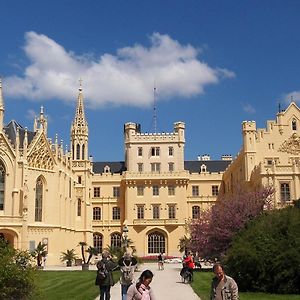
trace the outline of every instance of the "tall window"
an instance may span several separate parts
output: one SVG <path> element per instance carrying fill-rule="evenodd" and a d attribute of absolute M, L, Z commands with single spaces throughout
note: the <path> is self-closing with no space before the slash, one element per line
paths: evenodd
<path fill-rule="evenodd" d="M 175 187 L 173 186 L 168 186 L 168 195 L 170 196 L 174 196 L 175 194 Z"/>
<path fill-rule="evenodd" d="M 175 205 L 171 204 L 173 205 L 169 205 L 168 208 L 168 215 L 169 219 L 175 219 L 176 217 L 176 209 Z"/>
<path fill-rule="evenodd" d="M 81 200 L 79 197 L 77 200 L 77 216 L 81 216 Z"/>
<path fill-rule="evenodd" d="M 137 186 L 137 196 L 143 196 L 144 194 L 144 187 L 142 186 Z"/>
<path fill-rule="evenodd" d="M 212 195 L 214 196 L 218 196 L 219 190 L 217 185 L 213 185 L 212 188 Z"/>
<path fill-rule="evenodd" d="M 2 162 L 0 162 L 0 210 L 4 210 L 4 203 L 5 187 L 5 174 L 6 174 L 4 166 Z"/>
<path fill-rule="evenodd" d="M 291 200 L 290 193 L 290 188 L 289 183 L 281 183 L 280 185 L 281 197 L 281 201 L 284 202 L 289 201 Z"/>
<path fill-rule="evenodd" d="M 42 178 L 38 178 L 37 182 L 36 183 L 36 187 L 35 204 L 35 221 L 40 222 L 42 221 L 42 214 L 43 196 L 43 183 L 41 179 Z"/>
<path fill-rule="evenodd" d="M 173 147 L 169 147 L 169 156 L 173 156 L 174 155 L 174 151 Z"/>
<path fill-rule="evenodd" d="M 153 219 L 159 219 L 160 217 L 160 206 L 158 205 L 154 205 L 152 206 L 153 214 Z"/>
<path fill-rule="evenodd" d="M 82 176 L 78 176 L 78 184 L 81 184 L 82 182 Z"/>
<path fill-rule="evenodd" d="M 99 253 L 102 253 L 103 249 L 103 237 L 102 235 L 98 233 L 94 233 L 93 238 L 93 242 L 94 248 L 96 248 Z"/>
<path fill-rule="evenodd" d="M 198 219 L 200 216 L 200 207 L 198 206 L 193 206 L 192 209 L 192 218 L 194 219 Z"/>
<path fill-rule="evenodd" d="M 143 148 L 142 147 L 138 147 L 138 156 L 142 156 L 143 154 Z"/>
<path fill-rule="evenodd" d="M 82 158 L 84 161 L 85 157 L 85 145 L 82 145 Z"/>
<path fill-rule="evenodd" d="M 151 172 L 160 172 L 160 163 L 151 163 Z"/>
<path fill-rule="evenodd" d="M 120 207 L 113 207 L 112 212 L 112 216 L 113 220 L 120 220 Z"/>
<path fill-rule="evenodd" d="M 76 159 L 79 160 L 80 158 L 80 146 L 81 145 L 77 144 L 76 149 Z"/>
<path fill-rule="evenodd" d="M 297 123 L 295 119 L 293 119 L 292 122 L 292 130 L 297 130 Z"/>
<path fill-rule="evenodd" d="M 100 196 L 100 187 L 94 187 L 93 191 L 94 197 L 95 198 L 99 198 Z"/>
<path fill-rule="evenodd" d="M 152 147 L 151 150 L 151 156 L 160 156 L 160 148 L 158 147 Z"/>
<path fill-rule="evenodd" d="M 117 247 L 121 247 L 121 234 L 117 233 L 113 233 L 112 235 L 111 233 L 111 246 L 112 248 Z"/>
<path fill-rule="evenodd" d="M 174 170 L 174 163 L 170 162 L 172 163 L 168 163 L 169 168 L 169 172 L 173 172 Z"/>
<path fill-rule="evenodd" d="M 118 198 L 120 197 L 120 187 L 113 187 L 113 197 Z"/>
<path fill-rule="evenodd" d="M 152 187 L 153 192 L 153 196 L 159 196 L 159 187 L 155 185 L 155 186 Z"/>
<path fill-rule="evenodd" d="M 137 208 L 137 219 L 144 219 L 144 205 L 138 205 Z"/>
<path fill-rule="evenodd" d="M 192 186 L 192 196 L 195 197 L 199 196 L 199 186 Z"/>
<path fill-rule="evenodd" d="M 143 172 L 143 163 L 138 163 L 138 172 Z"/>
<path fill-rule="evenodd" d="M 164 253 L 166 252 L 165 247 L 165 239 L 164 235 L 158 232 L 155 232 L 148 235 L 148 253 Z"/>
<path fill-rule="evenodd" d="M 99 207 L 94 207 L 93 210 L 93 220 L 101 220 L 101 208 Z"/>

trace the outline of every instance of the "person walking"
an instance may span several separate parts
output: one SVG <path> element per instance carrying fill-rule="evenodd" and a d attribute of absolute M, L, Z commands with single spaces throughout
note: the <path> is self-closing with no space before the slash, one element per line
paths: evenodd
<path fill-rule="evenodd" d="M 158 270 L 164 270 L 164 260 L 163 253 L 160 253 L 158 256 Z"/>
<path fill-rule="evenodd" d="M 112 272 L 117 266 L 111 259 L 109 254 L 110 253 L 106 251 L 102 253 L 102 258 L 97 264 L 97 272 L 96 283 L 98 283 L 100 291 L 100 300 L 110 300 L 110 290 L 114 283 Z"/>
<path fill-rule="evenodd" d="M 212 281 L 211 288 L 211 293 L 210 300 L 238 300 L 239 298 L 238 291 L 238 287 L 234 279 L 226 275 L 225 274 L 224 269 L 222 265 L 218 263 L 216 263 L 213 267 L 213 271 L 215 275 L 215 276 Z"/>
<path fill-rule="evenodd" d="M 127 292 L 127 300 L 155 300 L 155 297 L 153 291 L 150 287 L 150 284 L 153 278 L 153 274 L 150 270 L 147 270 L 143 271 L 137 283 L 130 286 Z"/>
<path fill-rule="evenodd" d="M 129 286 L 133 284 L 134 278 L 134 271 L 137 265 L 137 261 L 135 257 L 132 256 L 129 252 L 125 252 L 123 256 L 118 262 L 119 268 L 120 266 L 121 276 L 120 280 L 121 286 L 121 292 L 122 300 L 126 300 L 127 298 L 127 293 Z"/>

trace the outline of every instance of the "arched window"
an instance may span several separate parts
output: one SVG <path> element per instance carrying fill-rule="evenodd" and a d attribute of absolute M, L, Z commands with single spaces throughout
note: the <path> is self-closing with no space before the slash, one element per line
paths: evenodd
<path fill-rule="evenodd" d="M 293 119 L 292 122 L 292 130 L 297 130 L 297 123 L 295 119 Z"/>
<path fill-rule="evenodd" d="M 165 253 L 165 239 L 164 235 L 158 232 L 155 232 L 148 235 L 148 253 Z"/>
<path fill-rule="evenodd" d="M 99 207 L 94 207 L 93 210 L 93 220 L 101 220 L 101 208 Z"/>
<path fill-rule="evenodd" d="M 111 234 L 111 246 L 112 248 L 117 247 L 121 247 L 121 234 L 119 233 L 115 233 Z"/>
<path fill-rule="evenodd" d="M 79 160 L 80 158 L 80 146 L 81 145 L 77 144 L 76 149 L 76 159 Z"/>
<path fill-rule="evenodd" d="M 82 145 L 82 158 L 84 161 L 85 157 L 85 145 Z"/>
<path fill-rule="evenodd" d="M 42 221 L 42 214 L 43 196 L 43 182 L 41 178 L 38 178 L 36 183 L 36 187 L 35 204 L 35 221 L 40 222 Z"/>
<path fill-rule="evenodd" d="M 77 200 L 77 216 L 81 216 L 81 207 L 82 209 L 81 204 L 81 200 L 79 197 Z"/>
<path fill-rule="evenodd" d="M 93 242 L 94 248 L 96 248 L 99 253 L 101 253 L 103 249 L 103 237 L 102 235 L 98 233 L 94 233 L 93 238 Z"/>
<path fill-rule="evenodd" d="M 2 162 L 0 160 L 0 210 L 4 210 L 4 203 L 5 187 L 5 175 L 6 173 L 5 168 Z"/>
<path fill-rule="evenodd" d="M 192 218 L 194 219 L 198 219 L 200 216 L 200 207 L 198 206 L 193 206 L 192 209 Z"/>

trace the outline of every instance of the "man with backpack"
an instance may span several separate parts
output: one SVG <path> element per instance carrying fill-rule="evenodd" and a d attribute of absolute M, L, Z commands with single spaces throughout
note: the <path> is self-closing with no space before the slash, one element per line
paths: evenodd
<path fill-rule="evenodd" d="M 123 256 L 119 261 L 118 263 L 121 271 L 121 276 L 120 280 L 121 286 L 121 292 L 122 300 L 126 300 L 127 298 L 127 291 L 130 285 L 133 283 L 134 279 L 134 273 L 137 263 L 137 262 L 136 258 L 132 257 L 132 256 L 129 252 L 125 252 Z"/>

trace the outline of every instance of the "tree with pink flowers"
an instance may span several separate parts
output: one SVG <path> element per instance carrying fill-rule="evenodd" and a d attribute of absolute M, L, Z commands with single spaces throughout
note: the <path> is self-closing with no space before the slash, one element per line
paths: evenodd
<path fill-rule="evenodd" d="M 264 212 L 263 211 L 271 208 L 271 199 L 274 192 L 273 188 L 269 187 L 264 187 L 256 191 L 249 191 L 239 187 L 232 194 L 220 197 L 212 208 L 212 209 L 202 213 L 199 219 L 192 221 L 190 225 L 191 237 L 190 247 L 193 251 L 197 251 L 202 257 L 218 258 L 222 257 L 230 246 L 234 235 L 241 229 L 245 227 L 248 221 L 253 219 Z"/>

